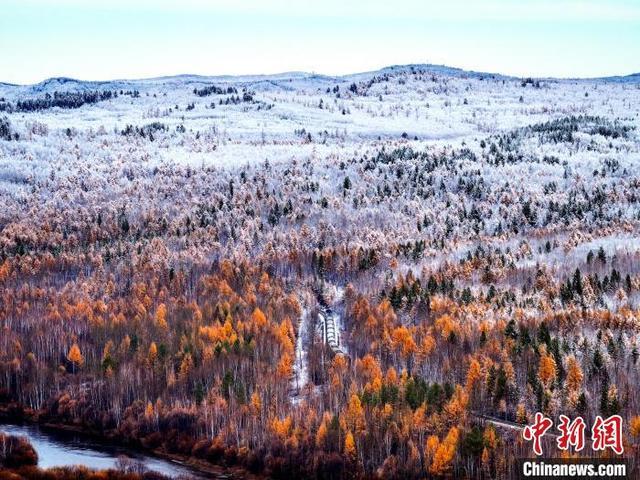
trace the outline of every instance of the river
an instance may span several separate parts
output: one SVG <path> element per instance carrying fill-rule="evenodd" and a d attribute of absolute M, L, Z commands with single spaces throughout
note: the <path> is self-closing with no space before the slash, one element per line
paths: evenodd
<path fill-rule="evenodd" d="M 115 468 L 120 460 L 125 457 L 148 470 L 152 470 L 173 478 L 195 478 L 200 479 L 207 478 L 203 474 L 178 463 L 152 456 L 136 450 L 120 447 L 113 444 L 92 439 L 83 435 L 44 428 L 34 425 L 18 425 L 0 424 L 0 431 L 7 434 L 26 437 L 36 450 L 39 458 L 38 466 L 44 468 L 80 465 L 95 469 L 104 469 Z"/>

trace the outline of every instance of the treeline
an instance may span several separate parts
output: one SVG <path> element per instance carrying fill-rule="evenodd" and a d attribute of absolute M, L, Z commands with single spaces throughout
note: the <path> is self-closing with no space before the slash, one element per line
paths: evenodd
<path fill-rule="evenodd" d="M 136 136 L 153 141 L 155 140 L 155 135 L 159 132 L 165 132 L 169 129 L 166 124 L 159 122 L 152 122 L 152 123 L 145 125 L 141 127 L 129 124 L 121 131 L 121 135 L 126 136 Z"/>
<path fill-rule="evenodd" d="M 54 92 L 53 95 L 46 93 L 44 97 L 31 99 L 19 100 L 14 105 L 9 102 L 4 102 L 0 103 L 0 111 L 4 111 L 8 113 L 17 112 L 30 112 L 46 110 L 56 107 L 66 109 L 74 109 L 79 108 L 86 104 L 94 104 L 103 101 L 109 100 L 118 96 L 117 92 L 106 90 L 97 91 L 69 92 Z"/>
<path fill-rule="evenodd" d="M 217 95 L 228 94 L 238 94 L 238 90 L 234 87 L 229 86 L 226 89 L 215 85 L 204 86 L 202 89 L 194 88 L 193 93 L 198 96 L 203 97 L 215 94 Z"/>
<path fill-rule="evenodd" d="M 524 127 L 525 134 L 537 134 L 543 141 L 556 143 L 561 142 L 573 142 L 575 133 L 582 131 L 591 135 L 601 135 L 608 138 L 627 138 L 630 131 L 634 129 L 632 126 L 623 124 L 618 121 L 611 121 L 603 117 L 587 115 L 572 115 L 558 119 L 536 124 L 529 127 Z"/>
<path fill-rule="evenodd" d="M 219 99 L 219 105 L 236 105 L 244 102 L 249 103 L 254 101 L 253 93 L 249 92 L 244 92 L 241 97 L 238 95 L 232 95 L 223 100 L 224 99 Z"/>

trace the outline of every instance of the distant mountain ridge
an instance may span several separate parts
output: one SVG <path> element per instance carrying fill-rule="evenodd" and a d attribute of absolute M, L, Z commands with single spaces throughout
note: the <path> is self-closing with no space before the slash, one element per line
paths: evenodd
<path fill-rule="evenodd" d="M 376 76 L 388 74 L 410 73 L 415 71 L 453 77 L 513 79 L 523 78 L 514 76 L 488 72 L 480 72 L 442 65 L 428 64 L 408 64 L 387 66 L 377 70 L 341 75 L 327 75 L 310 72 L 295 71 L 272 74 L 232 75 L 213 75 L 183 74 L 139 79 L 81 80 L 68 77 L 53 77 L 34 84 L 22 85 L 0 82 L 0 87 L 11 90 L 16 89 L 23 94 L 34 94 L 58 91 L 75 91 L 108 89 L 129 90 L 161 85 L 179 85 L 221 83 L 234 83 L 254 86 L 273 85 L 286 89 L 295 87 L 286 84 L 297 82 L 315 82 L 322 84 L 350 81 L 359 81 Z M 590 78 L 573 78 L 531 77 L 548 81 L 605 81 L 625 83 L 640 83 L 640 72 L 627 75 Z"/>

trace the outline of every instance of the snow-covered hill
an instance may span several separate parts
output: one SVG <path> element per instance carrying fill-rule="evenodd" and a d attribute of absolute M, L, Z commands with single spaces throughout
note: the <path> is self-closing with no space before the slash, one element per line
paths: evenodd
<path fill-rule="evenodd" d="M 356 156 L 376 155 L 383 149 L 405 148 L 435 152 L 450 149 L 467 149 L 478 159 L 471 165 L 492 181 L 512 180 L 540 195 L 545 184 L 571 174 L 586 180 L 606 165 L 618 164 L 620 172 L 637 174 L 639 161 L 637 130 L 640 125 L 640 77 L 577 80 L 516 78 L 431 65 L 390 66 L 381 70 L 336 77 L 299 72 L 265 75 L 208 77 L 188 75 L 138 80 L 87 82 L 58 77 L 30 86 L 0 85 L 0 134 L 0 192 L 6 204 L 19 206 L 34 191 L 56 193 L 52 179 L 100 183 L 124 171 L 145 175 L 160 168 L 242 168 L 246 165 L 304 162 L 327 168 L 326 175 L 336 175 L 334 169 Z M 528 132 L 555 120 L 560 122 L 558 129 L 574 128 L 572 143 L 547 142 Z M 504 166 L 488 165 L 486 159 L 500 155 L 507 157 Z M 494 218 L 485 222 L 487 230 L 499 222 Z M 6 211 L 0 222 L 12 217 Z M 581 120 L 569 120 L 586 116 L 593 119 Z"/>
<path fill-rule="evenodd" d="M 177 128 L 186 132 L 214 135 L 219 143 L 299 143 L 310 135 L 313 142 L 324 146 L 337 143 L 400 139 L 403 135 L 408 139 L 422 141 L 462 139 L 571 114 L 624 115 L 632 122 L 637 122 L 637 94 L 640 83 L 637 76 L 595 80 L 520 79 L 430 65 L 389 66 L 379 71 L 334 77 L 296 72 L 270 75 L 204 77 L 189 75 L 138 80 L 122 80 L 103 82 L 87 82 L 64 78 L 53 78 L 31 86 L 0 85 L 0 108 L 6 111 L 16 132 L 26 134 L 30 123 L 36 121 L 45 123 L 51 130 L 73 128 L 78 130 L 103 128 L 109 131 L 123 130 L 127 125 L 140 126 L 161 121 L 172 133 Z M 114 98 L 72 109 L 56 108 L 34 111 L 16 108 L 18 102 L 41 100 L 65 92 L 114 92 Z M 225 92 L 199 96 L 193 92 L 216 87 Z M 217 154 L 201 160 L 216 163 L 221 153 L 218 147 Z"/>

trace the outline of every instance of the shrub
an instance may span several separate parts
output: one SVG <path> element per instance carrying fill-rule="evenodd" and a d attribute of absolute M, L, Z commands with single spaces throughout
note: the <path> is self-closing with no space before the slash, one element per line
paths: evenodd
<path fill-rule="evenodd" d="M 30 466 L 37 465 L 38 461 L 37 453 L 33 447 L 26 438 L 0 434 L 0 465 L 9 468 L 15 468 L 25 466 Z"/>

